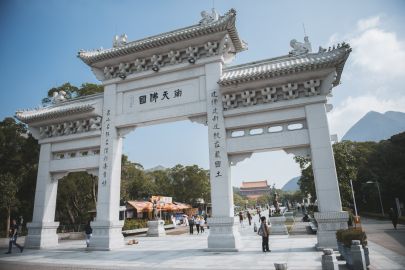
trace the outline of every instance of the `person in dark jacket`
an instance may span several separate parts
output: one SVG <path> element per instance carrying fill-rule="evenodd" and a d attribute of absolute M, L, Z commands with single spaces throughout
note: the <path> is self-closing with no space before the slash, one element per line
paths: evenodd
<path fill-rule="evenodd" d="M 251 225 L 251 223 L 252 217 L 249 211 L 247 211 L 247 217 L 249 224 L 250 227 Z"/>
<path fill-rule="evenodd" d="M 11 226 L 10 224 L 9 237 L 9 243 L 8 252 L 5 253 L 8 254 L 12 253 L 12 246 L 13 244 L 19 248 L 21 253 L 22 252 L 23 252 L 24 247 L 23 247 L 16 243 L 17 240 L 19 227 L 15 219 L 13 219 L 12 222 Z"/>
<path fill-rule="evenodd" d="M 267 225 L 265 216 L 262 216 L 261 219 L 261 223 L 258 234 L 262 236 L 262 251 L 265 252 L 271 252 L 271 250 L 269 248 L 269 229 Z"/>
<path fill-rule="evenodd" d="M 86 245 L 88 248 L 90 244 L 90 240 L 92 236 L 92 229 L 90 223 L 90 222 L 89 220 L 85 228 L 86 240 Z"/>
<path fill-rule="evenodd" d="M 188 221 L 190 232 L 190 234 L 193 234 L 193 231 L 195 220 L 193 216 L 192 215 Z"/>
<path fill-rule="evenodd" d="M 395 230 L 396 228 L 397 230 L 398 218 L 398 214 L 396 210 L 395 212 L 393 208 L 390 208 L 389 215 L 391 220 Z"/>

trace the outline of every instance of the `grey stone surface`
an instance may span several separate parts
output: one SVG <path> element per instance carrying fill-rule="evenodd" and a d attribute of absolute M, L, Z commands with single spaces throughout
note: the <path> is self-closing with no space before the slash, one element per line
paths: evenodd
<path fill-rule="evenodd" d="M 324 253 L 322 256 L 322 270 L 339 270 L 336 258 L 333 252 L 333 249 L 324 249 L 323 252 Z"/>
<path fill-rule="evenodd" d="M 82 269 L 174 269 L 253 269 L 274 269 L 274 263 L 287 263 L 289 269 L 304 269 L 311 270 L 322 269 L 321 262 L 322 252 L 316 251 L 314 247 L 317 241 L 316 235 L 288 235 L 270 236 L 270 253 L 262 253 L 261 248 L 261 238 L 253 231 L 253 227 L 245 224 L 244 228 L 239 228 L 241 239 L 241 246 L 238 252 L 204 252 L 207 246 L 207 232 L 199 235 L 190 235 L 186 234 L 173 236 L 169 235 L 162 237 L 127 237 L 125 242 L 135 238 L 140 242 L 136 245 L 126 245 L 120 249 L 109 251 L 91 251 L 85 248 L 85 240 L 61 241 L 58 247 L 41 250 L 28 249 L 21 253 L 15 248 L 11 255 L 6 255 L 7 239 L 0 239 L 0 269 L 14 270 L 29 269 L 63 270 Z M 370 270 L 400 270 L 405 269 L 405 260 L 404 256 L 389 250 L 369 240 L 371 264 Z M 22 244 L 25 238 L 21 237 L 18 242 Z M 257 215 L 253 219 L 257 223 Z M 300 224 L 296 221 L 295 226 Z M 339 265 L 342 270 L 343 265 Z"/>

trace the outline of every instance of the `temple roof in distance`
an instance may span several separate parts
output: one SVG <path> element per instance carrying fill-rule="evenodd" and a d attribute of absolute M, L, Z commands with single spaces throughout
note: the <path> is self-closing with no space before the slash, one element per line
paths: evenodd
<path fill-rule="evenodd" d="M 319 53 L 310 53 L 297 56 L 287 55 L 275 58 L 228 67 L 223 70 L 223 74 L 218 83 L 222 86 L 226 86 L 251 81 L 282 76 L 289 74 L 332 67 L 335 67 L 337 71 L 337 76 L 333 86 L 335 86 L 339 84 L 344 65 L 351 51 L 349 44 L 342 43 L 342 45 L 338 44 L 337 48 L 334 47 L 327 50 L 320 49 Z"/>
<path fill-rule="evenodd" d="M 270 187 L 267 182 L 267 180 L 262 180 L 264 181 L 257 181 L 247 182 L 243 181 L 241 187 L 241 189 L 245 189 L 260 188 L 266 188 L 266 189 Z"/>
<path fill-rule="evenodd" d="M 205 35 L 227 31 L 237 53 L 246 49 L 247 49 L 246 44 L 240 39 L 235 26 L 236 14 L 236 10 L 232 9 L 217 20 L 204 24 L 202 23 L 179 29 L 127 43 L 123 46 L 106 49 L 101 49 L 90 51 L 86 51 L 82 50 L 78 52 L 78 57 L 87 64 L 91 65 L 97 62 L 138 52 L 183 41 L 193 39 Z"/>

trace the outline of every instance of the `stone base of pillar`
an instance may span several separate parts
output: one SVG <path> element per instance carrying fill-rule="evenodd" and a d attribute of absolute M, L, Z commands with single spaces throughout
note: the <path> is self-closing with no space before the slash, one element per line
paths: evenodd
<path fill-rule="evenodd" d="M 269 220 L 271 225 L 270 230 L 270 234 L 273 235 L 288 235 L 288 231 L 286 225 L 285 226 L 286 218 L 285 216 L 280 216 L 278 217 L 269 217 Z"/>
<path fill-rule="evenodd" d="M 89 250 L 112 250 L 122 248 L 124 245 L 124 238 L 122 234 L 122 228 L 124 224 L 124 221 L 111 222 L 105 221 L 95 221 L 90 223 L 93 230 L 92 237 L 90 241 Z"/>
<path fill-rule="evenodd" d="M 318 250 L 322 250 L 326 248 L 337 250 L 336 231 L 340 229 L 347 229 L 348 227 L 347 223 L 349 216 L 348 212 L 343 211 L 339 212 L 314 212 L 315 218 L 318 224 L 317 237 L 317 242 L 316 247 Z"/>
<path fill-rule="evenodd" d="M 215 252 L 235 252 L 239 250 L 240 244 L 240 236 L 237 223 L 237 221 L 235 225 L 235 217 L 213 217 L 208 219 L 209 232 L 208 241 L 208 248 L 204 251 Z"/>
<path fill-rule="evenodd" d="M 40 249 L 45 248 L 54 247 L 58 245 L 58 236 L 56 231 L 59 226 L 59 222 L 55 222 L 37 223 L 33 222 L 27 224 L 28 234 L 25 239 L 25 248 L 35 248 Z"/>
<path fill-rule="evenodd" d="M 148 228 L 147 235 L 149 237 L 157 237 L 164 236 L 166 235 L 164 225 L 164 221 L 162 220 L 155 220 L 151 221 L 148 221 L 147 224 Z"/>

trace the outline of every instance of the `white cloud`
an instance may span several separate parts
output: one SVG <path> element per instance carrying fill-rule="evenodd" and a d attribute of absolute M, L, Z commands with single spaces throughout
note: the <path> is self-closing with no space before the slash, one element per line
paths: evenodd
<path fill-rule="evenodd" d="M 328 115 L 330 126 L 331 134 L 338 134 L 339 139 L 341 139 L 351 126 L 352 126 L 368 112 L 373 111 L 383 113 L 387 111 L 400 111 L 405 112 L 405 96 L 401 97 L 397 99 L 388 99 L 379 98 L 375 96 L 368 95 L 366 96 L 352 97 L 350 96 L 346 99 L 333 110 Z"/>
<path fill-rule="evenodd" d="M 362 19 L 357 22 L 357 29 L 360 31 L 364 31 L 368 29 L 377 27 L 380 23 L 380 16 L 375 16 L 370 18 L 364 19 Z"/>
<path fill-rule="evenodd" d="M 334 45 L 342 41 L 347 41 L 353 49 L 347 65 L 353 66 L 353 70 L 356 70 L 362 73 L 366 73 L 371 78 L 377 78 L 382 81 L 385 80 L 405 76 L 405 41 L 399 39 L 395 32 L 384 29 L 381 15 L 368 18 L 358 20 L 357 27 L 350 32 L 343 35 L 335 33 L 329 37 L 328 46 Z"/>
<path fill-rule="evenodd" d="M 349 41 L 353 49 L 352 58 L 353 64 L 362 69 L 366 72 L 370 72 L 380 76 L 393 77 L 397 77 L 405 75 L 405 43 L 399 40 L 394 32 L 390 32 L 377 28 L 371 28 L 354 37 Z"/>

